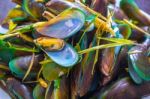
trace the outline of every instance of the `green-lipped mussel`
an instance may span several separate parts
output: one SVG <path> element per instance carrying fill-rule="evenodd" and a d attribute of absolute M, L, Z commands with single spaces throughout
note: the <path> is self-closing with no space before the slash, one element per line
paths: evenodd
<path fill-rule="evenodd" d="M 75 9 L 68 9 L 64 11 L 60 14 L 54 18 L 50 20 L 41 26 L 37 27 L 36 30 L 38 33 L 44 36 L 57 38 L 61 38 L 62 39 L 67 38 L 74 35 L 83 27 L 85 20 L 85 16 L 83 12 L 81 10 L 77 9 L 73 8 Z M 59 27 L 61 28 L 58 28 Z"/>
<path fill-rule="evenodd" d="M 130 49 L 129 52 L 129 64 L 130 68 L 131 68 L 129 72 L 130 72 L 131 76 L 135 82 L 140 83 L 142 83 L 142 81 L 150 81 L 150 62 L 148 52 L 149 54 L 150 40 L 148 37 L 145 42 L 144 41 L 143 45 L 136 46 Z M 133 74 L 132 72 L 133 70 Z"/>
<path fill-rule="evenodd" d="M 19 81 L 14 78 L 8 78 L 6 83 L 7 87 L 11 93 L 12 92 L 16 97 L 16 98 L 25 99 L 33 99 L 32 94 L 31 90 L 32 91 L 30 88 L 23 84 Z"/>
<path fill-rule="evenodd" d="M 30 56 L 18 57 L 14 59 L 9 62 L 9 67 L 12 73 L 17 77 L 21 78 L 25 76 L 25 74 L 29 68 L 32 58 L 32 55 L 28 55 Z M 40 69 L 40 65 L 39 62 L 43 60 L 43 56 L 41 55 L 35 55 L 33 58 L 33 64 L 29 78 L 34 77 L 36 76 L 34 75 L 36 75 L 38 70 Z"/>

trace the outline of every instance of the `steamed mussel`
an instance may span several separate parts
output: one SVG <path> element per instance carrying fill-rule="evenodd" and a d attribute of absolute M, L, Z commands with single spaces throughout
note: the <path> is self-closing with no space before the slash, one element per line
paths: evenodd
<path fill-rule="evenodd" d="M 145 98 L 149 99 L 150 95 L 150 26 L 149 28 L 150 21 L 150 17 L 147 5 L 149 1 L 137 0 L 10 0 L 16 4 L 8 13 L 7 15 L 0 24 L 0 93 L 4 93 L 3 95 L 13 99 L 145 99 Z M 144 7 L 139 5 L 142 2 L 147 2 Z M 1 12 L 1 6 L 0 9 L 0 16 L 5 11 Z M 0 2 L 5 2 L 8 0 L 1 0 Z M 0 95 L 1 98 L 7 98 Z M 7 3 L 11 5 L 11 2 Z M 120 2 L 120 8 L 118 5 Z"/>

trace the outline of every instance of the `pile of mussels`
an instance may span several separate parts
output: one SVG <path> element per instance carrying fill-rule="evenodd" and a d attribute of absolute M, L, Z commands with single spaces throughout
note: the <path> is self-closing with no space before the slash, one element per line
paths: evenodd
<path fill-rule="evenodd" d="M 5 18 L 0 26 L 0 87 L 11 99 L 143 99 L 150 99 L 150 26 L 150 11 L 149 6 L 147 6 L 149 0 L 120 0 L 120 7 L 116 7 L 116 0 L 12 0 L 12 2 L 16 3 L 16 7 L 10 10 L 6 18 Z M 141 7 L 143 2 L 148 9 Z"/>

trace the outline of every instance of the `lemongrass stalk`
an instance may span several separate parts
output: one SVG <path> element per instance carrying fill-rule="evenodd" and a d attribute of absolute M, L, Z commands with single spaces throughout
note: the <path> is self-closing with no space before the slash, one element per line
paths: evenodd
<path fill-rule="evenodd" d="M 78 52 L 80 54 L 82 54 L 89 53 L 89 52 L 101 49 L 114 47 L 118 46 L 129 45 L 133 45 L 135 44 L 130 44 L 126 43 L 128 44 L 124 43 L 125 44 L 121 43 L 109 43 L 111 44 L 106 44 L 98 46 L 97 46 L 83 50 Z"/>
<path fill-rule="evenodd" d="M 137 30 L 141 32 L 142 33 L 143 33 L 148 36 L 150 36 L 150 34 L 137 26 L 128 21 L 129 20 L 123 19 L 123 21 L 132 27 L 132 28 Z"/>
<path fill-rule="evenodd" d="M 31 61 L 29 67 L 22 80 L 23 82 L 29 74 L 33 66 L 35 55 L 35 53 L 33 53 Z"/>

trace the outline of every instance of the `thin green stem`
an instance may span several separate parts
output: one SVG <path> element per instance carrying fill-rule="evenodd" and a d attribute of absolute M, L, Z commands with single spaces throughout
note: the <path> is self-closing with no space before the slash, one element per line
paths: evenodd
<path fill-rule="evenodd" d="M 150 34 L 137 26 L 128 21 L 129 20 L 124 19 L 122 20 L 133 28 L 141 32 L 142 33 L 143 33 L 148 36 L 150 36 Z"/>
<path fill-rule="evenodd" d="M 28 69 L 25 75 L 22 80 L 23 81 L 24 81 L 30 72 L 32 68 L 34 62 L 35 54 L 36 53 L 33 53 L 31 61 Z"/>
<path fill-rule="evenodd" d="M 79 54 L 83 54 L 88 53 L 92 51 L 94 51 L 100 49 L 109 48 L 119 46 L 128 45 L 132 45 L 134 44 L 130 44 L 126 43 L 128 44 L 124 43 L 125 44 L 121 43 L 109 43 L 111 44 L 106 44 L 98 46 L 97 46 L 83 50 L 78 52 Z"/>

